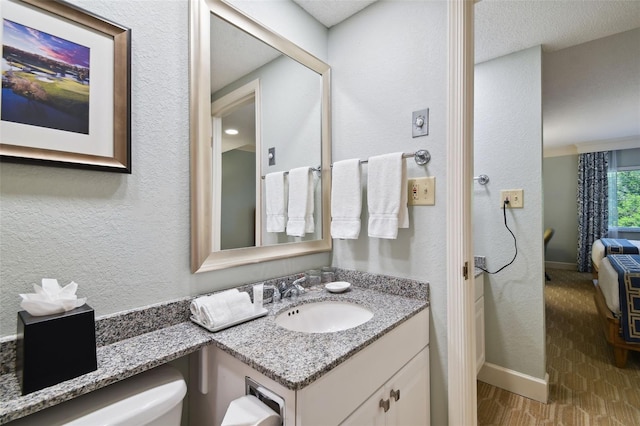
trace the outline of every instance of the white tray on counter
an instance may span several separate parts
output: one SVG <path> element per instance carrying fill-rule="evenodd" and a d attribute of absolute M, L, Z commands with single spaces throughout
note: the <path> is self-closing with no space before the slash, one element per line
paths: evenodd
<path fill-rule="evenodd" d="M 259 310 L 257 310 L 254 314 L 222 325 L 215 327 L 208 327 L 205 325 L 195 317 L 193 315 L 190 317 L 191 321 L 199 325 L 207 330 L 211 332 L 215 332 L 249 321 L 262 317 L 267 315 L 268 310 L 264 307 Z"/>

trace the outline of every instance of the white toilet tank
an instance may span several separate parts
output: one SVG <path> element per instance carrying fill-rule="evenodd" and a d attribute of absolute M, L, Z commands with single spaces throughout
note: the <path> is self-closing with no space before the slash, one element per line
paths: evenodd
<path fill-rule="evenodd" d="M 9 426 L 55 426 L 59 425 L 82 426 L 180 426 L 183 400 L 186 393 L 186 384 L 180 372 L 169 365 L 163 365 L 156 368 L 55 406 L 10 423 Z"/>

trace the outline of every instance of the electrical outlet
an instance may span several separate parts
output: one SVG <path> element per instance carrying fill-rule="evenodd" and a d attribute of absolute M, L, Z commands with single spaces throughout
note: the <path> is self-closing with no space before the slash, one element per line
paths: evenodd
<path fill-rule="evenodd" d="M 435 177 L 424 177 L 418 178 L 408 179 L 408 205 L 435 205 Z"/>
<path fill-rule="evenodd" d="M 501 190 L 500 208 L 502 208 L 505 200 L 509 200 L 509 204 L 507 204 L 507 208 L 523 208 L 524 204 L 523 193 L 523 189 L 512 189 L 510 190 Z"/>

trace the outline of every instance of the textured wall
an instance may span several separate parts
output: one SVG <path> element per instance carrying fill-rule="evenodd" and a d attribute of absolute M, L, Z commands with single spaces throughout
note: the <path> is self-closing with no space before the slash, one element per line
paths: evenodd
<path fill-rule="evenodd" d="M 15 334 L 15 315 L 19 308 L 19 293 L 32 292 L 32 283 L 39 283 L 42 277 L 57 278 L 63 285 L 73 280 L 80 285 L 78 294 L 86 297 L 99 316 L 189 295 L 196 295 L 246 282 L 292 273 L 329 263 L 330 254 L 320 254 L 251 265 L 195 275 L 190 273 L 188 58 L 188 4 L 186 0 L 151 1 L 73 0 L 76 5 L 132 29 L 132 147 L 133 171 L 132 175 L 2 163 L 0 167 L 0 336 Z M 313 33 L 306 31 L 297 37 L 317 56 L 326 57 L 326 30 Z M 288 8 L 299 14 L 300 9 L 289 2 L 278 2 L 278 7 L 271 6 L 272 21 L 290 16 Z M 288 27 L 288 35 L 296 40 L 296 31 L 307 30 L 299 17 L 300 25 Z M 286 20 L 279 25 L 286 28 Z"/>
<path fill-rule="evenodd" d="M 550 227 L 555 229 L 555 233 L 548 245 L 545 258 L 546 261 L 570 263 L 575 265 L 577 256 L 578 225 L 576 196 L 577 192 L 578 164 L 578 155 L 544 158 L 542 166 L 544 190 L 544 228 Z"/>
<path fill-rule="evenodd" d="M 474 183 L 473 217 L 475 254 L 486 256 L 488 270 L 494 271 L 511 260 L 514 253 L 513 239 L 504 226 L 503 212 L 500 208 L 500 189 L 524 188 L 524 209 L 507 210 L 507 222 L 517 238 L 518 255 L 514 263 L 498 274 L 485 276 L 486 361 L 510 369 L 535 377 L 543 379 L 546 372 L 545 347 L 542 196 L 541 48 L 538 46 L 477 65 L 475 69 L 475 138 L 474 163 L 475 175 L 488 174 L 491 182 L 484 186 Z"/>
<path fill-rule="evenodd" d="M 583 142 L 600 141 L 640 135 L 640 50 L 640 28 L 595 40 L 544 55 L 543 88 L 543 112 L 545 149 L 564 144 L 578 144 Z"/>
<path fill-rule="evenodd" d="M 329 62 L 332 66 L 333 90 L 333 159 L 362 158 L 397 151 L 412 152 L 423 147 L 431 151 L 432 161 L 425 167 L 418 167 L 412 159 L 407 160 L 408 176 L 436 176 L 436 206 L 410 207 L 411 228 L 399 230 L 397 240 L 384 240 L 367 237 L 366 190 L 363 202 L 362 229 L 358 240 L 334 240 L 333 264 L 339 267 L 429 281 L 431 298 L 430 339 L 431 393 L 432 424 L 447 424 L 447 368 L 445 238 L 446 207 L 445 202 L 446 178 L 446 33 L 447 11 L 445 2 L 416 1 L 412 2 L 378 2 L 331 29 L 329 37 Z M 430 107 L 430 135 L 414 139 L 411 135 L 411 111 Z M 363 166 L 362 179 L 366 183 L 367 167 Z"/>

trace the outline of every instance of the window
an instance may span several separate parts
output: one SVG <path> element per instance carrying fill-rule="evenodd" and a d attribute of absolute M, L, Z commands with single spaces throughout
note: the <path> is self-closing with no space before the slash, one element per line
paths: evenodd
<path fill-rule="evenodd" d="M 608 177 L 609 189 L 609 228 L 611 231 L 634 232 L 640 232 L 640 155 L 637 155 L 640 150 L 634 149 L 632 150 L 612 151 L 610 154 L 610 160 Z"/>

